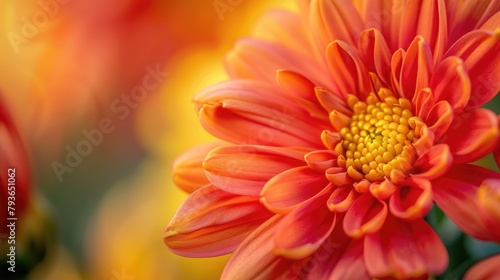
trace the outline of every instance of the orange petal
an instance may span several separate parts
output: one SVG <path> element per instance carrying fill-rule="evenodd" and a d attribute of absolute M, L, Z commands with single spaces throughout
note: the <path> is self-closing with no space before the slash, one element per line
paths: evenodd
<path fill-rule="evenodd" d="M 497 166 L 500 168 L 500 137 L 497 141 L 497 145 L 493 153 Z M 499 129 L 500 131 L 500 114 L 498 117 Z"/>
<path fill-rule="evenodd" d="M 326 206 L 326 202 L 332 190 L 326 189 L 313 199 L 297 208 L 287 215 L 280 224 L 275 235 L 276 253 L 287 258 L 296 259 L 301 259 L 310 255 L 317 250 L 331 233 L 335 225 L 335 214 L 329 211 Z"/>
<path fill-rule="evenodd" d="M 218 148 L 211 151 L 207 156 L 203 164 L 208 179 L 216 186 L 231 193 L 249 195 L 259 196 L 264 184 L 273 177 L 282 172 L 291 168 L 304 165 L 303 157 L 306 151 L 289 148 L 284 148 L 260 146 L 230 146 Z"/>
<path fill-rule="evenodd" d="M 415 93 L 428 86 L 433 70 L 433 64 L 431 51 L 428 44 L 423 37 L 417 36 L 409 46 L 402 63 L 401 74 L 399 81 L 402 91 L 403 96 L 411 101 Z"/>
<path fill-rule="evenodd" d="M 438 178 L 447 172 L 453 163 L 453 159 L 448 145 L 443 144 L 439 144 L 434 146 L 430 149 L 424 152 L 417 160 L 414 164 L 414 168 L 412 172 L 412 177 L 417 178 L 423 178 L 431 181 Z"/>
<path fill-rule="evenodd" d="M 370 277 L 366 269 L 366 266 L 363 257 L 363 247 L 364 247 L 362 242 L 352 241 L 351 243 L 337 263 L 334 267 L 332 272 L 328 278 L 320 278 L 323 279 L 339 280 L 348 279 L 369 279 Z M 310 278 L 313 279 L 321 279 L 319 278 Z M 328 266 L 329 264 L 323 264 Z"/>
<path fill-rule="evenodd" d="M 384 200 L 390 197 L 397 190 L 397 186 L 392 182 L 389 179 L 385 178 L 385 180 L 379 183 L 377 182 L 371 183 L 369 189 L 370 193 L 376 198 L 380 200 Z"/>
<path fill-rule="evenodd" d="M 354 189 L 350 186 L 342 186 L 336 188 L 332 193 L 327 201 L 327 205 L 330 211 L 335 212 L 341 213 L 347 211 L 352 204 L 358 197 L 358 195 Z"/>
<path fill-rule="evenodd" d="M 311 122 L 310 115 L 299 105 L 289 98 L 283 95 L 278 89 L 262 82 L 246 80 L 231 80 L 214 85 L 200 92 L 195 99 L 196 106 L 199 113 L 200 121 L 204 128 L 218 138 L 240 144 L 262 144 L 274 146 L 322 146 L 319 137 L 311 137 L 311 135 L 320 135 L 321 131 L 325 129 L 319 122 Z"/>
<path fill-rule="evenodd" d="M 442 100 L 434 104 L 430 110 L 429 113 L 424 120 L 430 130 L 434 133 L 435 139 L 439 140 L 446 132 L 450 126 L 453 120 L 454 115 L 453 110 L 451 106 L 447 101 Z"/>
<path fill-rule="evenodd" d="M 360 52 L 362 58 L 367 68 L 367 70 L 376 73 L 379 78 L 387 85 L 390 85 L 390 68 L 391 54 L 386 42 L 383 36 L 378 29 L 369 29 L 362 32 L 358 44 L 358 48 Z"/>
<path fill-rule="evenodd" d="M 329 182 L 326 179 L 323 174 L 313 170 L 307 166 L 303 166 L 287 170 L 275 176 L 266 183 L 261 193 L 261 203 L 265 205 L 270 211 L 277 213 L 287 213 L 298 207 L 319 193 L 328 186 Z"/>
<path fill-rule="evenodd" d="M 337 153 L 331 150 L 318 150 L 309 153 L 304 156 L 304 158 L 308 166 L 312 169 L 319 172 L 324 173 L 328 168 L 336 166 Z"/>
<path fill-rule="evenodd" d="M 278 83 L 284 93 L 294 100 L 300 105 L 313 117 L 323 121 L 327 122 L 327 118 L 328 114 L 320 104 L 316 97 L 315 86 L 310 80 L 303 76 L 299 74 L 292 71 L 286 70 L 278 70 L 276 78 Z"/>
<path fill-rule="evenodd" d="M 412 103 L 414 105 L 414 109 L 415 115 L 416 116 L 420 117 L 422 119 L 426 118 L 431 108 L 434 106 L 435 102 L 434 94 L 432 92 L 430 88 L 423 88 L 415 94 L 413 98 Z"/>
<path fill-rule="evenodd" d="M 428 274 L 437 275 L 443 272 L 446 268 L 448 264 L 448 257 L 446 249 L 439 238 L 433 230 L 424 220 L 420 219 L 409 222 L 405 222 L 389 216 L 385 225 L 380 231 L 366 236 L 364 244 L 364 258 L 367 269 L 372 277 L 379 278 L 390 278 L 405 279 L 422 277 Z"/>
<path fill-rule="evenodd" d="M 276 215 L 264 223 L 250 234 L 238 247 L 231 256 L 225 267 L 221 277 L 222 280 L 243 279 L 257 279 L 261 277 L 264 279 L 274 279 L 276 274 L 286 271 L 295 262 L 279 256 L 274 253 L 275 244 L 274 243 L 274 238 L 277 229 L 282 219 L 282 215 Z"/>
<path fill-rule="evenodd" d="M 493 235 L 495 232 L 497 237 L 496 242 L 500 242 L 500 179 L 490 179 L 482 182 L 477 192 L 477 204 L 479 213 L 483 221 Z"/>
<path fill-rule="evenodd" d="M 420 34 L 428 42 L 434 58 L 434 64 L 441 60 L 447 46 L 448 30 L 448 21 L 446 11 L 446 6 L 445 1 L 424 0 L 420 7 L 421 11 L 418 15 L 419 17 L 417 30 L 416 34 Z"/>
<path fill-rule="evenodd" d="M 428 213 L 432 205 L 432 193 L 431 184 L 429 180 L 411 177 L 406 180 L 403 186 L 400 186 L 396 192 L 391 197 L 389 203 L 389 208 L 392 214 L 396 217 L 407 220 L 422 218 Z"/>
<path fill-rule="evenodd" d="M 328 65 L 332 76 L 334 76 L 340 92 L 345 98 L 348 94 L 352 94 L 364 99 L 368 96 L 371 91 L 370 80 L 369 74 L 357 52 L 354 48 L 342 41 L 335 41 L 328 45 L 326 52 L 326 56 Z"/>
<path fill-rule="evenodd" d="M 355 181 L 350 177 L 345 169 L 346 168 L 338 167 L 333 167 L 326 170 L 325 175 L 328 180 L 334 184 L 334 186 L 339 186 L 352 185 Z"/>
<path fill-rule="evenodd" d="M 498 62 L 500 59 L 500 29 L 495 29 L 495 31 L 481 30 L 472 31 L 461 38 L 447 51 L 446 56 L 455 56 L 462 59 L 464 67 L 470 78 L 472 91 L 466 109 L 472 109 L 481 106 L 493 98 L 500 90 L 500 65 Z"/>
<path fill-rule="evenodd" d="M 401 81 L 400 80 L 403 63 L 403 60 L 405 56 L 406 55 L 404 50 L 402 49 L 398 49 L 398 50 L 394 52 L 391 58 L 391 80 L 392 88 L 394 89 L 398 96 L 403 97 L 404 97 Z"/>
<path fill-rule="evenodd" d="M 325 147 L 329 149 L 330 150 L 335 150 L 336 145 L 341 141 L 341 138 L 339 133 L 337 132 L 333 132 L 328 130 L 324 130 L 321 135 L 321 137 L 320 137 Z"/>
<path fill-rule="evenodd" d="M 351 1 L 345 0 L 331 1 L 313 0 L 310 4 L 310 14 L 312 29 L 320 44 L 320 49 L 325 49 L 329 43 L 335 40 L 341 40 L 353 45 L 357 41 L 359 34 L 363 29 L 363 22 L 358 12 L 353 5 Z"/>
<path fill-rule="evenodd" d="M 257 197 L 243 196 L 236 195 L 225 192 L 212 185 L 208 185 L 192 193 L 183 203 L 165 230 L 163 237 L 164 243 L 175 253 L 183 256 L 194 257 L 208 257 L 226 254 L 232 252 L 255 228 L 273 215 L 260 204 Z"/>
<path fill-rule="evenodd" d="M 471 82 L 468 74 L 462 60 L 457 57 L 452 56 L 444 59 L 436 68 L 436 70 L 431 80 L 430 87 L 432 88 L 436 101 L 445 100 L 452 106 L 455 114 L 462 112 L 470 98 L 471 92 Z"/>
<path fill-rule="evenodd" d="M 198 146 L 187 151 L 180 156 L 176 158 L 173 164 L 173 175 L 175 184 L 184 191 L 191 193 L 200 188 L 210 183 L 205 174 L 203 167 L 203 162 L 207 154 L 212 150 L 216 148 L 228 144 L 220 141 L 218 142 L 213 142 Z"/>
<path fill-rule="evenodd" d="M 232 50 L 226 56 L 225 63 L 228 74 L 234 79 L 238 78 L 259 80 L 268 82 L 272 84 L 275 80 L 276 71 L 282 69 L 287 69 L 306 76 L 312 79 L 315 84 L 326 86 L 331 84 L 326 73 L 322 73 L 321 68 L 316 67 L 317 63 L 312 63 L 305 65 L 302 61 L 310 61 L 312 58 L 308 55 L 295 51 L 287 46 L 280 43 L 267 42 L 255 39 L 246 38 L 239 40 Z"/>
<path fill-rule="evenodd" d="M 500 1 L 496 0 L 490 1 L 482 1 L 478 2 L 470 1 L 464 1 L 462 5 L 460 5 L 455 17 L 454 27 L 450 35 L 451 39 L 454 41 L 461 37 L 465 34 L 481 26 L 490 18 L 496 13 L 498 12 L 498 8 L 500 4 Z"/>
<path fill-rule="evenodd" d="M 468 270 L 463 279 L 466 280 L 489 279 L 500 279 L 500 255 L 494 255 L 483 260 L 474 265 L 473 267 Z"/>
<path fill-rule="evenodd" d="M 335 110 L 334 110 L 330 112 L 329 117 L 330 122 L 333 127 L 335 131 L 339 131 L 344 127 L 348 126 L 351 122 L 351 119 L 349 115 L 347 115 Z"/>
<path fill-rule="evenodd" d="M 344 230 L 348 236 L 356 239 L 371 233 L 377 232 L 381 228 L 385 221 L 387 214 L 387 206 L 385 202 L 376 200 L 368 193 L 357 198 L 348 210 L 344 218 L 343 225 Z"/>
<path fill-rule="evenodd" d="M 473 237 L 483 240 L 496 240 L 495 234 L 492 233 L 484 223 L 480 215 L 476 209 L 478 202 L 476 198 L 478 187 L 484 180 L 493 179 L 500 180 L 500 173 L 481 167 L 473 165 L 454 165 L 446 175 L 432 182 L 434 200 L 436 203 L 455 224 L 465 232 Z"/>
<path fill-rule="evenodd" d="M 334 93 L 324 88 L 316 87 L 315 90 L 317 99 L 322 106 L 327 112 L 332 112 L 330 111 L 336 110 L 343 113 L 347 115 L 352 115 L 352 112 L 347 105 L 344 98 L 340 94 Z"/>
<path fill-rule="evenodd" d="M 497 116 L 492 112 L 486 109 L 480 108 L 475 110 L 463 113 L 455 117 L 454 121 L 442 139 L 442 142 L 448 144 L 453 155 L 454 161 L 456 163 L 470 162 L 479 159 L 492 151 L 495 147 L 497 139 L 499 135 L 498 120 Z"/>

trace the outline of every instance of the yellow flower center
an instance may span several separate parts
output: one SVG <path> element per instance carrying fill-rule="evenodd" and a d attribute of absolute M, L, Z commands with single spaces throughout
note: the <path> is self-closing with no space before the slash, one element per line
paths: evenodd
<path fill-rule="evenodd" d="M 345 166 L 350 177 L 358 181 L 364 178 L 374 182 L 383 180 L 385 176 L 389 177 L 392 170 L 396 169 L 406 174 L 410 172 L 413 164 L 416 159 L 416 152 L 412 144 L 415 138 L 414 122 L 409 122 L 409 118 L 415 118 L 411 110 L 411 102 L 404 98 L 396 99 L 388 89 L 381 89 L 377 96 L 372 93 L 364 103 L 353 96 L 349 96 L 348 102 L 354 112 L 349 125 L 344 127 L 340 130 L 341 142 L 337 144 L 335 149 L 339 154 L 338 162 L 340 166 Z"/>

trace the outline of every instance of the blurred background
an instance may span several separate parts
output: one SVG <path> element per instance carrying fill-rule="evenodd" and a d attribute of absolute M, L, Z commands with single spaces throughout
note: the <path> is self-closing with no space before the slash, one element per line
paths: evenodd
<path fill-rule="evenodd" d="M 188 148 L 212 139 L 199 127 L 192 100 L 194 94 L 205 86 L 226 79 L 222 58 L 237 39 L 249 34 L 257 18 L 270 8 L 293 8 L 293 1 L 225 0 L 188 0 L 182 1 L 158 0 L 62 0 L 16 1 L 0 1 L 0 100 L 13 125 L 26 152 L 26 165 L 18 165 L 17 176 L 27 182 L 25 186 L 18 185 L 18 199 L 27 203 L 17 211 L 16 244 L 16 273 L 8 273 L 6 263 L 6 233 L 2 233 L 1 256 L 2 264 L 1 279 L 110 279 L 115 280 L 138 279 L 218 279 L 227 257 L 207 259 L 189 259 L 176 256 L 164 246 L 161 238 L 163 230 L 186 195 L 175 187 L 172 181 L 171 166 L 173 159 Z M 498 245 L 479 243 L 463 235 L 435 209 L 429 218 L 451 248 L 458 248 L 456 253 L 459 258 L 453 269 L 464 270 L 478 259 L 498 250 Z M 498 101 L 489 105 L 498 109 Z M 491 157 L 483 164 L 492 165 Z"/>

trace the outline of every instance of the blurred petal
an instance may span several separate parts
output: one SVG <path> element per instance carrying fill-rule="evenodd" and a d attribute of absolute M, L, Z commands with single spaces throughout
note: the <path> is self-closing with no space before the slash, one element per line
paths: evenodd
<path fill-rule="evenodd" d="M 218 142 L 212 142 L 195 147 L 183 153 L 181 156 L 177 157 L 173 164 L 174 181 L 177 186 L 188 193 L 191 193 L 200 188 L 210 183 L 205 174 L 203 167 L 203 162 L 207 154 L 212 150 L 216 148 L 228 144 L 220 141 Z"/>
<path fill-rule="evenodd" d="M 482 167 L 471 165 L 456 165 L 451 168 L 449 172 L 442 177 L 432 182 L 434 200 L 436 203 L 455 224 L 465 232 L 473 237 L 483 240 L 495 240 L 494 233 L 491 232 L 482 220 L 477 210 L 478 203 L 476 196 L 478 188 L 484 180 L 493 179 L 500 179 L 500 173 Z"/>
<path fill-rule="evenodd" d="M 209 185 L 196 191 L 189 196 L 180 207 L 163 234 L 163 239 L 166 245 L 174 252 L 180 255 L 191 257 L 208 257 L 226 254 L 231 252 L 255 229 L 263 222 L 272 216 L 259 202 L 257 197 L 241 196 L 228 193 L 212 185 Z"/>
<path fill-rule="evenodd" d="M 241 145 L 239 146 L 232 146 L 222 147 L 212 150 L 207 156 L 203 164 L 207 177 L 213 184 L 222 189 L 231 193 L 237 194 L 258 196 L 264 186 L 271 178 L 284 171 L 295 167 L 304 165 L 303 157 L 306 151 L 301 149 L 274 147 Z"/>
<path fill-rule="evenodd" d="M 500 255 L 494 255 L 477 263 L 471 268 L 468 270 L 463 279 L 465 280 L 492 279 L 500 279 Z"/>
<path fill-rule="evenodd" d="M 490 179 L 482 182 L 477 192 L 477 197 L 478 201 L 477 204 L 479 213 L 483 221 L 489 229 L 492 234 L 497 236 L 495 242 L 500 242 L 500 179 Z"/>
<path fill-rule="evenodd" d="M 325 49 L 328 44 L 335 40 L 339 40 L 344 41 L 352 45 L 357 41 L 359 34 L 363 29 L 363 23 L 359 14 L 356 10 L 351 1 L 345 0 L 332 1 L 312 0 L 310 6 L 310 14 L 312 29 L 319 42 L 320 49 Z"/>

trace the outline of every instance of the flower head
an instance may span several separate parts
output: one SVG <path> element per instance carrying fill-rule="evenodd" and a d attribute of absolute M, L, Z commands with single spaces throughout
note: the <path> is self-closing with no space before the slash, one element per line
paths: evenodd
<path fill-rule="evenodd" d="M 254 37 L 241 40 L 227 56 L 226 64 L 231 80 L 214 85 L 199 93 L 195 100 L 201 124 L 208 132 L 225 141 L 192 150 L 176 163 L 176 174 L 182 189 L 195 190 L 182 205 L 165 231 L 164 241 L 171 250 L 186 256 L 201 257 L 233 253 L 223 274 L 224 279 L 287 278 L 295 277 L 313 279 L 414 278 L 442 273 L 449 262 L 446 249 L 436 234 L 423 218 L 435 202 L 465 233 L 482 240 L 499 240 L 490 223 L 497 213 L 490 208 L 496 206 L 476 191 L 482 183 L 486 188 L 500 179 L 499 173 L 470 163 L 491 152 L 496 146 L 499 133 L 498 118 L 493 112 L 479 107 L 493 98 L 500 89 L 500 17 L 498 1 L 484 1 L 479 5 L 472 1 L 382 1 L 315 0 L 300 1 L 301 13 L 274 11 L 257 26 Z"/>

